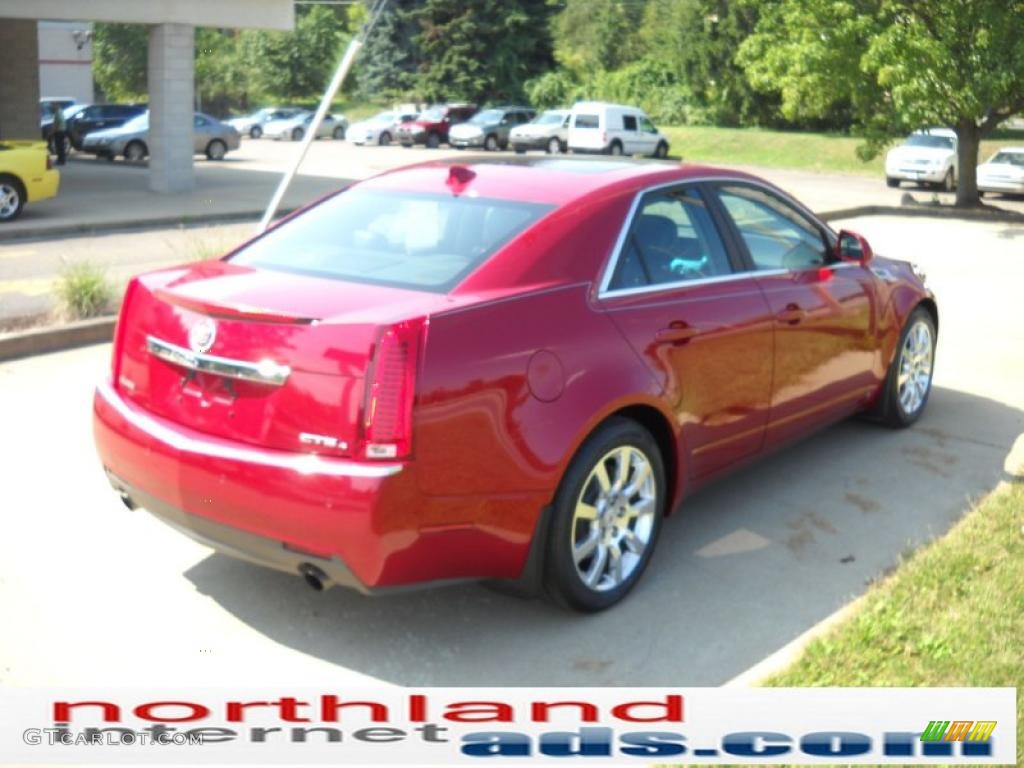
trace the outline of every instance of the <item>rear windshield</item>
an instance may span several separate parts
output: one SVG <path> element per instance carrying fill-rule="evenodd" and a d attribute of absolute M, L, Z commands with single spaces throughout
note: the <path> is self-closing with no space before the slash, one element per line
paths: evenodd
<path fill-rule="evenodd" d="M 230 260 L 237 264 L 350 281 L 435 292 L 448 292 L 494 252 L 545 214 L 552 206 L 514 201 L 361 189 L 357 188 L 338 194 L 270 232 L 235 254 Z"/>
<path fill-rule="evenodd" d="M 599 116 L 591 114 L 576 114 L 574 121 L 574 128 L 595 129 L 599 128 Z"/>

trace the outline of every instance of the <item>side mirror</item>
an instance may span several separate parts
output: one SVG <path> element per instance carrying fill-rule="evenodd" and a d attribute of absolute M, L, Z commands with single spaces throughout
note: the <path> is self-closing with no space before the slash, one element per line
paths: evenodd
<path fill-rule="evenodd" d="M 841 230 L 839 234 L 835 249 L 836 256 L 842 261 L 851 262 L 868 263 L 874 256 L 873 250 L 867 240 L 862 235 L 846 230 Z"/>

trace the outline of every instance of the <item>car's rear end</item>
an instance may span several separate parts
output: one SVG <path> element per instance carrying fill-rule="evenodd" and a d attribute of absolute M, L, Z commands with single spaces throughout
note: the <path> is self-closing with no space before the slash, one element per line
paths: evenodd
<path fill-rule="evenodd" d="M 450 291 L 468 275 L 548 212 L 547 206 L 442 193 L 361 188 L 358 184 L 258 238 L 224 259 L 136 277 L 128 287 L 117 327 L 110 378 L 96 390 L 94 423 L 97 448 L 111 482 L 130 506 L 141 506 L 195 538 L 228 553 L 286 571 L 303 573 L 311 583 L 338 583 L 367 590 L 448 579 L 516 575 L 522 561 L 451 556 L 458 548 L 495 535 L 468 522 L 478 500 L 456 497 L 422 498 L 415 460 L 417 381 L 430 349 L 430 317 L 460 306 Z M 443 536 L 422 529 L 424 518 L 462 520 Z"/>
<path fill-rule="evenodd" d="M 573 111 L 568 132 L 568 143 L 570 151 L 582 153 L 602 153 L 606 151 L 609 142 L 605 124 L 606 110 L 599 107 L 577 106 Z"/>
<path fill-rule="evenodd" d="M 21 203 L 40 201 L 57 196 L 61 174 L 54 167 L 46 142 L 35 140 L 0 140 L 0 178 L 5 178 L 21 185 L 25 198 Z"/>

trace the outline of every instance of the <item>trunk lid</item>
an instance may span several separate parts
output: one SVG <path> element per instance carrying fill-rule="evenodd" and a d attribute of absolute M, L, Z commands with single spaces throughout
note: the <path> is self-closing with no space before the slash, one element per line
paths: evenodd
<path fill-rule="evenodd" d="M 407 318 L 426 316 L 448 302 L 446 296 L 252 268 L 215 261 L 146 275 L 132 282 L 121 312 L 114 369 L 115 386 L 128 399 L 159 416 L 206 433 L 272 448 L 352 457 L 358 446 L 364 405 L 366 375 L 382 330 Z M 247 365 L 271 376 L 237 377 L 236 365 Z M 222 362 L 206 368 L 210 356 Z"/>

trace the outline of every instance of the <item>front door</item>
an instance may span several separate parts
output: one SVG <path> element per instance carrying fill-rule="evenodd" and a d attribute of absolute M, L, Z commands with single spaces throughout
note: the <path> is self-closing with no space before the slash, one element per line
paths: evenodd
<path fill-rule="evenodd" d="M 717 185 L 717 196 L 732 222 L 774 317 L 775 345 L 771 411 L 767 438 L 769 443 L 787 440 L 855 411 L 879 384 L 873 369 L 876 329 L 874 325 L 876 294 L 871 274 L 860 264 L 841 262 L 835 257 L 827 231 L 805 212 L 767 189 L 752 185 L 733 183 Z"/>
<path fill-rule="evenodd" d="M 654 374 L 674 410 L 682 436 L 682 454 L 693 478 L 705 477 L 760 450 L 770 402 L 772 358 L 772 327 L 768 306 L 754 275 L 742 273 L 724 246 L 701 192 L 685 185 L 649 192 L 642 198 L 609 274 L 605 276 L 599 298 L 601 305 Z"/>

